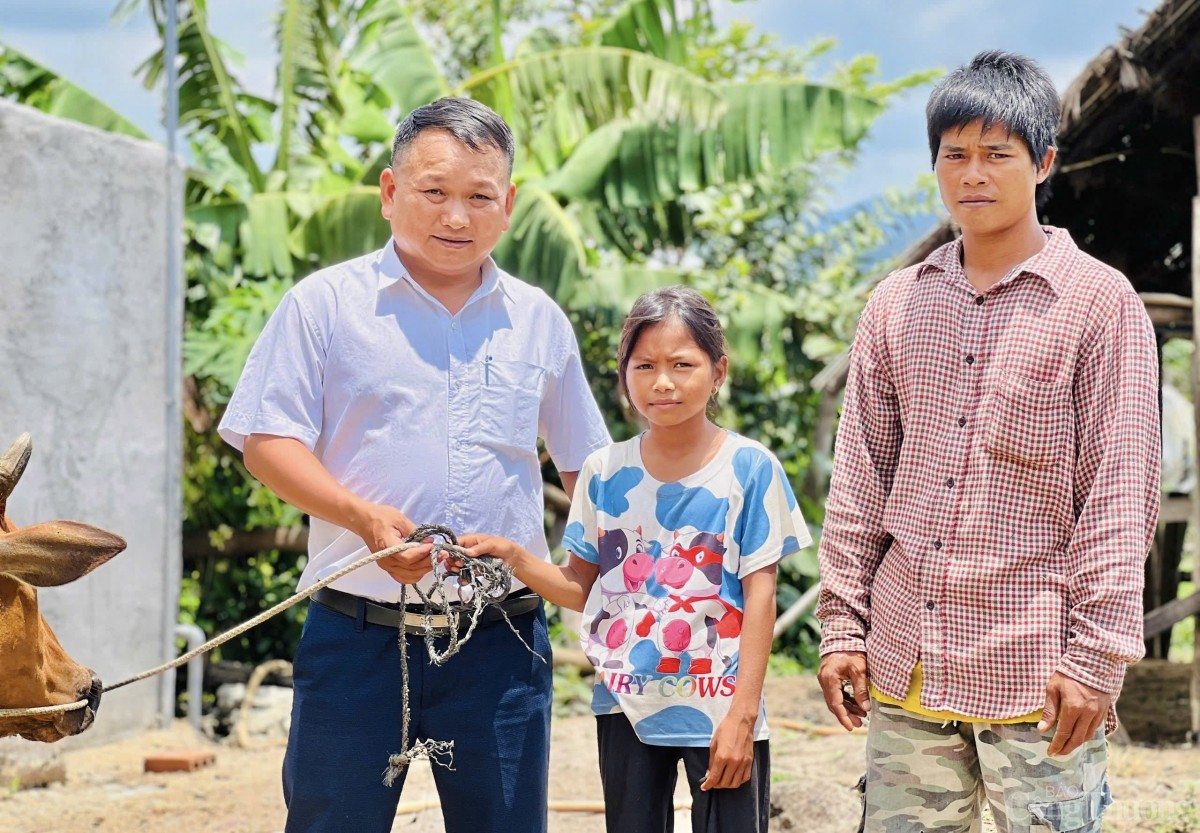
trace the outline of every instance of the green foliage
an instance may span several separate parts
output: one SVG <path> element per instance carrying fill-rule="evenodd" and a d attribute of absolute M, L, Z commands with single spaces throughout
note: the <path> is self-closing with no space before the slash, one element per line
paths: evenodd
<path fill-rule="evenodd" d="M 512 124 L 519 143 L 514 179 L 519 187 L 512 225 L 495 254 L 502 267 L 550 291 L 574 321 L 593 389 L 618 440 L 640 428 L 617 394 L 615 356 L 621 318 L 637 295 L 649 288 L 684 281 L 707 293 L 725 319 L 733 351 L 733 372 L 721 400 L 719 422 L 763 441 L 778 453 L 794 486 L 825 462 L 811 442 L 820 402 L 810 380 L 848 342 L 870 276 L 887 267 L 870 258 L 897 219 L 927 207 L 929 189 L 888 197 L 847 217 L 833 218 L 823 206 L 831 178 L 853 161 L 855 149 L 892 95 L 928 80 L 928 73 L 880 82 L 874 57 L 857 58 L 823 81 L 810 78 L 810 66 L 832 46 L 827 39 L 796 50 L 744 24 L 718 27 L 709 0 L 579 0 L 566 10 L 552 0 L 279 0 L 275 31 L 278 49 L 277 90 L 267 99 L 248 94 L 237 77 L 235 54 L 209 30 L 206 0 L 121 0 L 120 13 L 145 6 L 162 30 L 167 2 L 176 2 L 179 30 L 181 131 L 189 142 L 185 221 L 187 294 L 185 358 L 191 396 L 185 474 L 185 530 L 220 544 L 246 531 L 299 524 L 303 519 L 252 479 L 213 430 L 254 340 L 283 293 L 304 274 L 380 246 L 390 234 L 379 213 L 378 175 L 390 160 L 392 127 L 411 109 L 448 92 L 472 96 L 494 107 Z M 185 562 L 183 613 L 212 634 L 246 618 L 289 594 L 304 561 L 293 553 L 264 552 L 248 557 L 189 556 Z M 108 129 L 123 130 L 127 124 L 77 87 L 11 50 L 0 51 L 0 94 Z M 223 648 L 222 655 L 254 661 L 288 654 L 299 633 L 300 615 L 292 613 Z M 780 572 L 779 600 L 785 606 L 815 580 L 815 558 L 809 553 L 790 560 Z M 803 662 L 813 662 L 815 622 L 799 622 L 780 643 Z M 147 86 L 161 82 L 163 55 L 158 51 L 140 69 Z M 819 533 L 820 503 L 806 496 L 804 507 Z"/>
<path fill-rule="evenodd" d="M 1190 400 L 1192 387 L 1191 380 L 1191 363 L 1194 351 L 1194 345 L 1190 339 L 1182 338 L 1171 338 L 1164 343 L 1162 349 L 1162 371 L 1163 383 L 1172 386 Z"/>
<path fill-rule="evenodd" d="M 553 688 L 553 713 L 557 718 L 589 713 L 592 699 L 593 677 L 582 673 L 580 669 L 570 665 L 555 668 Z"/>
<path fill-rule="evenodd" d="M 768 659 L 768 676 L 796 676 L 807 673 L 811 670 L 792 655 L 777 652 L 771 654 Z"/>
<path fill-rule="evenodd" d="M 1200 833 L 1200 791 L 1195 785 L 1189 784 L 1186 788 L 1182 799 L 1171 802 L 1163 802 L 1169 806 L 1173 805 L 1172 810 L 1162 814 L 1163 818 L 1157 818 L 1153 828 L 1154 833 Z"/>
<path fill-rule="evenodd" d="M 1171 636 L 1171 643 L 1168 654 L 1168 659 L 1172 661 L 1187 664 L 1194 661 L 1196 644 L 1195 635 L 1197 624 L 1197 618 L 1193 616 L 1176 623 L 1172 629 Z M 1200 582 L 1195 581 L 1180 581 L 1177 598 L 1186 598 L 1196 592 L 1197 586 Z M 1196 575 L 1193 567 L 1192 575 Z"/>
<path fill-rule="evenodd" d="M 198 625 L 208 635 L 220 634 L 290 597 L 302 571 L 293 554 L 281 555 L 275 552 L 268 552 L 241 560 L 212 558 L 186 565 L 181 585 L 180 620 Z M 221 646 L 217 658 L 257 665 L 269 658 L 291 658 L 303 624 L 307 605 L 301 604 L 292 607 Z"/>

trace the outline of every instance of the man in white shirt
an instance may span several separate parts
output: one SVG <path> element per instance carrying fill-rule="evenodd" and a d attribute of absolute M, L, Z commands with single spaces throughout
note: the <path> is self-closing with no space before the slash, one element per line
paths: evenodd
<path fill-rule="evenodd" d="M 391 164 L 381 175 L 382 212 L 394 235 L 383 250 L 319 271 L 290 289 L 256 343 L 220 426 L 222 437 L 243 451 L 247 468 L 278 495 L 311 516 L 310 558 L 299 584 L 304 588 L 365 553 L 400 544 L 418 524 L 437 523 L 460 532 L 485 532 L 509 537 L 547 558 L 537 440 L 542 437 L 569 494 L 585 456 L 610 440 L 581 368 L 578 349 L 568 319 L 546 294 L 500 271 L 489 256 L 509 222 L 516 189 L 510 182 L 515 143 L 505 122 L 487 107 L 466 99 L 445 98 L 412 112 L 397 129 Z M 422 545 L 355 571 L 314 596 L 294 663 L 295 699 L 284 773 L 287 831 L 377 833 L 390 832 L 404 777 L 388 788 L 380 780 L 389 756 L 401 751 L 401 671 L 397 640 L 401 583 L 432 586 L 430 548 Z M 422 639 L 409 639 L 410 738 L 454 741 L 453 768 L 433 767 L 448 833 L 545 831 L 551 676 L 545 618 L 539 599 L 517 584 L 505 605 L 516 631 L 541 657 L 531 654 L 514 633 L 493 617 L 443 667 L 430 664 Z"/>

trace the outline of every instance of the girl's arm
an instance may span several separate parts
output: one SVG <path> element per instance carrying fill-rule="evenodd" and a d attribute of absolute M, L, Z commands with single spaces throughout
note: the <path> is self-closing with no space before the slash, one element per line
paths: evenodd
<path fill-rule="evenodd" d="M 738 676 L 730 710 L 715 731 L 710 748 L 710 760 L 708 772 L 701 786 L 702 790 L 738 787 L 750 779 L 753 760 L 754 731 L 759 713 L 767 663 L 770 651 L 776 614 L 775 586 L 776 580 L 776 565 L 772 564 L 743 578 L 744 610 L 738 653 Z"/>
<path fill-rule="evenodd" d="M 499 558 L 513 570 L 514 576 L 548 601 L 575 611 L 582 611 L 593 584 L 599 572 L 598 566 L 590 563 L 570 552 L 568 564 L 560 566 L 536 557 L 515 543 L 502 537 L 479 534 L 468 534 L 461 538 L 460 543 L 467 551 L 469 558 L 487 555 Z"/>

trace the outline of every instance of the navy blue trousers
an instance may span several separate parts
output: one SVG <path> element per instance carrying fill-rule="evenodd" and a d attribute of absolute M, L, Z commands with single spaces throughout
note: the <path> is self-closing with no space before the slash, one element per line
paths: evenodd
<path fill-rule="evenodd" d="M 539 609 L 512 619 L 517 632 L 546 662 L 528 651 L 503 621 L 480 625 L 466 645 L 440 668 L 431 664 L 422 637 L 409 635 L 410 739 L 453 741 L 453 770 L 432 766 L 447 833 L 546 833 L 548 752 L 552 688 L 551 657 L 544 609 Z M 294 663 L 294 696 L 290 734 L 283 767 L 284 796 L 288 811 L 286 833 L 388 833 L 392 827 L 404 780 L 389 788 L 382 783 L 389 756 L 402 751 L 402 681 L 396 629 L 367 623 L 313 603 L 310 607 Z M 447 639 L 435 646 L 442 651 Z"/>

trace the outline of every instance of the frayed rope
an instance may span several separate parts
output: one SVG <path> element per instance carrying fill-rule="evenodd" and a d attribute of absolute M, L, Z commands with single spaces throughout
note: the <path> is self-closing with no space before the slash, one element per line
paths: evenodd
<path fill-rule="evenodd" d="M 466 558 L 453 532 L 447 527 L 429 524 L 418 527 L 408 538 L 409 543 L 437 535 L 443 540 L 435 542 L 431 555 L 435 580 L 434 586 L 428 595 L 413 584 L 423 606 L 423 636 L 431 663 L 440 666 L 460 650 L 472 636 L 485 607 L 498 604 L 511 590 L 512 572 L 500 559 L 489 556 Z M 401 656 L 403 717 L 401 745 L 404 751 L 390 755 L 383 777 L 384 786 L 391 787 L 412 761 L 423 758 L 453 771 L 453 742 L 424 739 L 409 743 L 410 718 L 407 641 L 405 626 L 398 628 L 398 644 Z M 446 616 L 449 642 L 446 651 L 439 652 L 435 645 L 436 634 L 431 621 L 435 613 Z M 453 602 L 446 591 L 445 580 L 456 576 L 459 585 L 461 602 Z M 444 549 L 462 563 L 456 572 L 450 571 L 438 556 Z M 547 662 L 523 639 L 501 607 L 503 620 L 531 654 Z M 405 610 L 407 585 L 402 583 L 399 606 L 401 611 Z M 463 615 L 468 616 L 469 624 L 465 633 L 459 636 L 459 624 Z"/>

